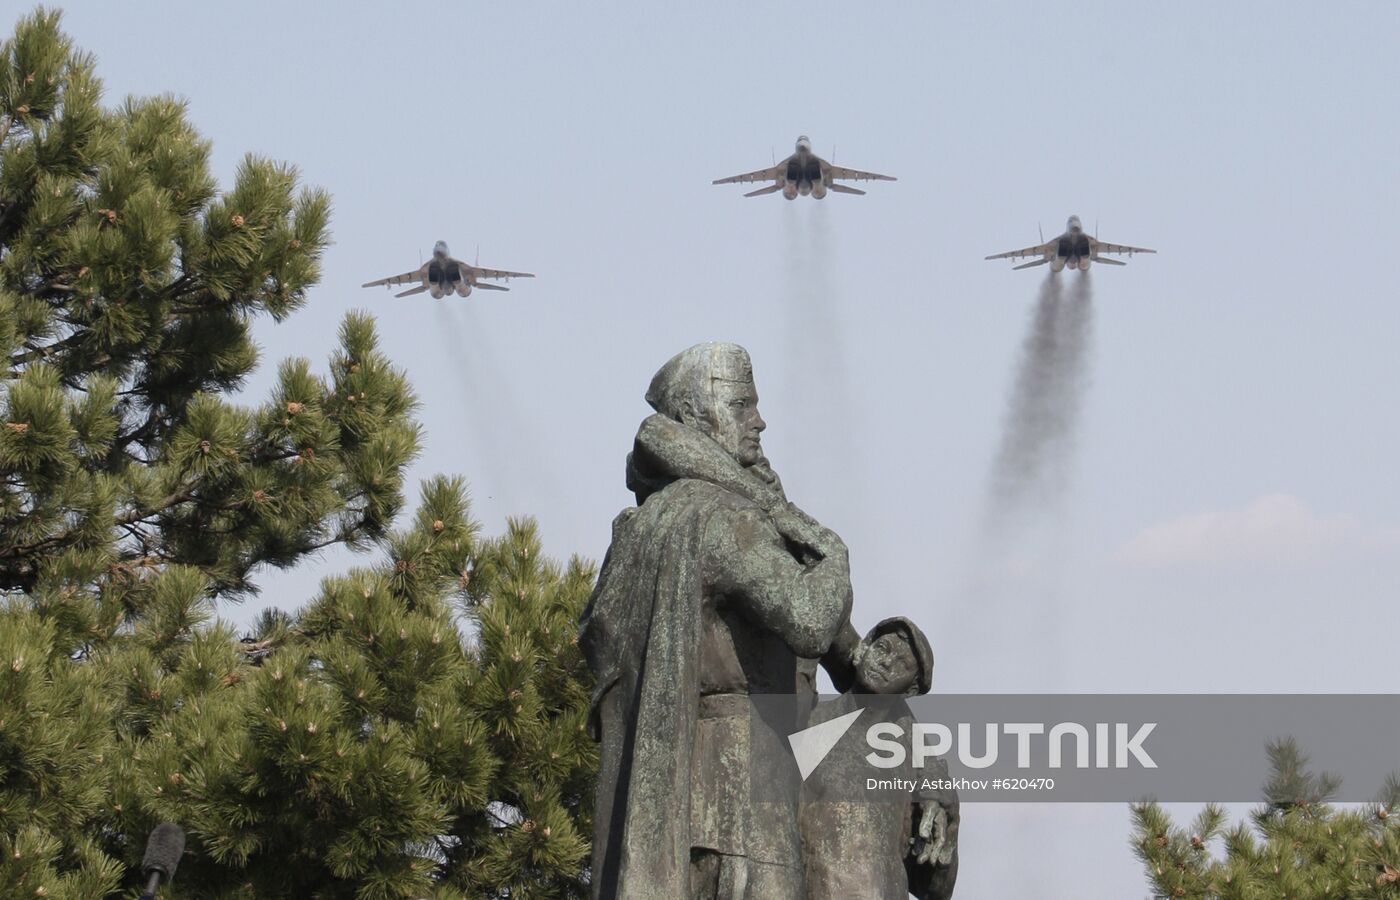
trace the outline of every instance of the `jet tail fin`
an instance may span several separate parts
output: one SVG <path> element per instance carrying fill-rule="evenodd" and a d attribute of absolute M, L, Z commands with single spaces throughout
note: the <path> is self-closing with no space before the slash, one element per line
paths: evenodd
<path fill-rule="evenodd" d="M 781 184 L 775 184 L 746 193 L 742 196 L 747 197 L 752 197 L 769 194 L 773 193 L 781 189 Z"/>
<path fill-rule="evenodd" d="M 479 289 L 499 291 L 508 291 L 511 289 L 505 286 L 483 282 L 477 282 L 473 284 L 473 289 Z"/>
<path fill-rule="evenodd" d="M 395 294 L 396 299 L 424 292 L 428 289 L 423 284 L 399 293 Z"/>
<path fill-rule="evenodd" d="M 1050 260 L 1047 258 L 1042 258 L 1037 260 L 1012 267 L 1014 271 L 1047 264 Z"/>
<path fill-rule="evenodd" d="M 834 183 L 828 186 L 829 190 L 834 192 L 858 195 L 865 195 L 866 191 L 838 183 Z"/>
<path fill-rule="evenodd" d="M 1105 257 L 1096 257 L 1092 261 L 1099 264 L 1105 264 L 1119 266 L 1124 266 L 1128 264 L 1124 261 Z"/>

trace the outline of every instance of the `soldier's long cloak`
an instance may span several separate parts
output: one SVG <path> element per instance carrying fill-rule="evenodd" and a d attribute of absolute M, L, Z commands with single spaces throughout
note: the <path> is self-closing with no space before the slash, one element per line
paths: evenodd
<path fill-rule="evenodd" d="M 711 515 L 739 498 L 707 483 L 691 479 L 676 482 L 619 516 L 614 524 L 613 541 L 582 624 L 581 647 L 598 678 L 591 723 L 601 744 L 597 818 L 606 823 L 606 846 L 594 847 L 594 896 L 608 900 L 673 900 L 687 896 L 690 865 L 691 758 L 698 712 L 703 538 Z"/>
<path fill-rule="evenodd" d="M 593 896 L 602 900 L 678 900 L 689 895 L 691 763 L 698 712 L 704 538 L 709 521 L 718 511 L 755 505 L 745 494 L 760 495 L 763 488 L 732 461 L 709 439 L 685 428 L 688 453 L 663 460 L 645 451 L 654 435 L 644 422 L 633 458 L 629 458 L 629 483 L 637 489 L 640 506 L 626 510 L 614 520 L 612 541 L 593 596 L 581 619 L 580 646 L 597 679 L 589 724 L 595 738 L 601 740 L 597 818 L 599 839 L 594 847 Z M 725 480 L 728 490 L 708 479 Z M 652 428 L 674 428 L 654 421 Z"/>

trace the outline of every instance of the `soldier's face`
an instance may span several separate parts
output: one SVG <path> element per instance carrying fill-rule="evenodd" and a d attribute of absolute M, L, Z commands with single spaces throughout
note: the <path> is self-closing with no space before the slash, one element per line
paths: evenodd
<path fill-rule="evenodd" d="M 760 434 L 767 427 L 758 410 L 758 396 L 753 383 L 715 382 L 714 391 L 715 407 L 712 411 L 711 436 L 736 458 L 745 467 L 754 465 L 762 459 L 762 452 Z"/>
<path fill-rule="evenodd" d="M 918 661 L 912 648 L 903 636 L 894 632 L 887 632 L 867 647 L 859 666 L 858 677 L 863 688 L 869 693 L 890 694 L 906 694 L 914 684 L 918 676 Z"/>

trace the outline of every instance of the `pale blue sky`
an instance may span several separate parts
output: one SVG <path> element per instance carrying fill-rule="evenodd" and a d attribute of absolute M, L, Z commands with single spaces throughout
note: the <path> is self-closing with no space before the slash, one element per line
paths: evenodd
<path fill-rule="evenodd" d="M 1400 243 L 1399 5 L 1394 3 L 756 4 L 352 4 L 70 2 L 66 28 L 99 59 L 109 98 L 166 91 L 186 95 L 225 184 L 245 150 L 291 161 L 335 196 L 334 244 L 309 306 L 283 325 L 258 330 L 266 354 L 259 394 L 282 356 L 304 353 L 322 367 L 344 310 L 374 309 L 387 352 L 410 373 L 424 403 L 426 449 L 414 473 L 458 472 L 472 480 L 477 515 L 495 532 L 508 514 L 536 514 L 550 552 L 602 556 L 612 516 L 629 501 L 621 476 L 649 376 L 670 354 L 700 339 L 735 339 L 753 350 L 772 457 L 793 498 L 843 535 L 853 552 L 859 625 L 902 611 L 922 622 L 937 651 L 939 691 L 1399 691 L 1379 624 L 1393 621 L 1400 549 L 1398 251 Z M 1037 221 L 1054 235 L 1073 212 L 1107 239 L 1159 248 L 1122 269 L 1096 268 L 1093 378 L 1080 425 L 1072 491 L 1008 552 L 986 553 L 976 534 L 1016 356 L 1040 276 L 981 257 L 1035 242 Z M 962 900 L 1013 897 L 1143 897 L 1123 807 L 978 807 L 965 811 Z M 860 198 L 746 200 L 709 180 L 766 165 L 802 132 L 842 163 L 900 176 Z M 465 301 L 397 300 L 358 284 L 415 267 L 437 238 L 488 265 L 537 271 L 539 279 Z M 264 580 L 266 602 L 296 608 L 349 556 L 331 553 L 319 565 Z"/>

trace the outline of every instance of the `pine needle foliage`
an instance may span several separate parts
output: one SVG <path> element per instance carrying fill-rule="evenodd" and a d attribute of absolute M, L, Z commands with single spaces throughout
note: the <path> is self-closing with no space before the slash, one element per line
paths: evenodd
<path fill-rule="evenodd" d="M 1224 809 L 1208 804 L 1189 827 L 1179 827 L 1158 804 L 1150 802 L 1133 805 L 1134 831 L 1131 841 L 1133 852 L 1144 865 L 1154 898 L 1186 898 L 1190 900 L 1329 900 L 1400 897 L 1400 782 L 1390 778 L 1375 802 L 1358 808 L 1339 808 L 1329 803 L 1340 783 L 1333 775 L 1311 772 L 1308 759 L 1290 738 L 1270 743 L 1267 748 L 1272 774 L 1265 788 L 1265 802 L 1245 821 L 1229 827 Z"/>
<path fill-rule="evenodd" d="M 495 540 L 481 537 L 460 478 L 435 478 L 422 485 L 417 512 L 404 522 L 405 471 L 420 447 L 415 398 L 405 376 L 380 352 L 369 316 L 346 315 L 327 367 L 286 360 L 266 398 L 248 405 L 235 396 L 260 361 L 250 331 L 258 316 L 283 321 L 306 302 L 329 239 L 329 196 L 301 185 L 293 167 L 249 156 L 223 191 L 209 172 L 209 149 L 175 97 L 133 98 L 105 106 L 94 60 L 74 47 L 55 11 L 38 8 L 0 46 L 0 447 L 0 896 L 87 898 L 135 896 L 145 836 L 158 821 L 179 822 L 189 838 L 171 898 L 569 898 L 586 896 L 595 748 L 583 729 L 590 684 L 573 636 L 595 572 L 578 558 L 563 566 L 543 556 L 535 523 L 517 519 Z M 377 562 L 324 580 L 317 596 L 295 613 L 266 611 L 252 634 L 240 635 L 215 615 L 219 605 L 254 595 L 260 572 L 304 564 L 333 543 L 369 552 Z"/>

